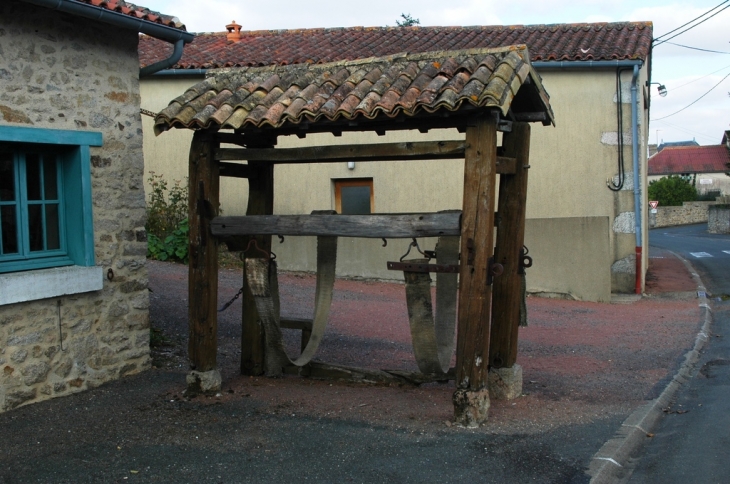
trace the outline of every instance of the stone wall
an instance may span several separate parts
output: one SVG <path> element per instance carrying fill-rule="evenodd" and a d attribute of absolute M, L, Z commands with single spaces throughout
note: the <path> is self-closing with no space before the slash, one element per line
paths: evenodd
<path fill-rule="evenodd" d="M 684 202 L 682 207 L 677 206 L 657 207 L 657 214 L 649 213 L 649 219 L 650 228 L 654 228 L 701 223 L 708 222 L 708 207 L 718 202 L 706 201 L 708 202 Z"/>
<path fill-rule="evenodd" d="M 730 205 L 723 204 L 721 205 L 714 205 L 709 207 L 708 214 L 708 232 L 716 234 L 730 234 Z"/>
<path fill-rule="evenodd" d="M 103 290 L 0 306 L 0 412 L 25 404 L 80 391 L 148 368 L 150 364 L 145 220 L 143 178 L 142 136 L 138 74 L 137 33 L 12 0 L 3 0 L 0 5 L 0 125 L 102 132 L 103 146 L 91 149 L 93 210 L 96 266 L 101 266 L 104 275 Z"/>

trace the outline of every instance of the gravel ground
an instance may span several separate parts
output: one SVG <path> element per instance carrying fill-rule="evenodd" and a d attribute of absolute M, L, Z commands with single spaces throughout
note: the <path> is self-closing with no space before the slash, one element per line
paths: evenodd
<path fill-rule="evenodd" d="M 473 478 L 478 482 L 588 482 L 585 470 L 590 459 L 632 410 L 661 391 L 692 343 L 700 322 L 692 281 L 676 259 L 652 259 L 650 295 L 628 304 L 603 304 L 528 297 L 529 327 L 521 329 L 518 363 L 524 368 L 524 396 L 509 402 L 493 401 L 487 426 L 472 431 L 451 426 L 453 383 L 412 386 L 351 384 L 292 377 L 276 379 L 243 377 L 238 373 L 240 354 L 240 299 L 221 315 L 219 323 L 219 365 L 225 381 L 218 397 L 185 398 L 187 319 L 187 268 L 177 265 L 150 261 L 151 321 L 157 339 L 165 342 L 153 351 L 154 369 L 77 395 L 23 407 L 0 415 L 3 451 L 0 455 L 0 482 L 296 482 L 455 482 Z M 329 327 L 316 358 L 322 361 L 362 367 L 415 370 L 402 284 L 337 280 Z M 311 316 L 315 278 L 302 274 L 281 275 L 282 314 L 299 317 Z M 231 298 L 242 284 L 240 270 L 220 271 L 220 304 Z M 287 343 L 292 350 L 299 345 L 296 331 L 287 331 Z"/>

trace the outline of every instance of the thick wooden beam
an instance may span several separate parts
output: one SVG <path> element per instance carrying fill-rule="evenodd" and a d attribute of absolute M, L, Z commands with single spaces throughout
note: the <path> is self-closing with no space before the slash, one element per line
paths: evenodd
<path fill-rule="evenodd" d="M 263 328 L 259 321 L 259 317 L 252 294 L 249 288 L 244 274 L 243 283 L 244 289 L 242 301 L 243 308 L 242 317 L 241 373 L 245 375 L 260 375 L 264 373 L 265 351 Z M 272 164 L 264 162 L 253 161 L 248 163 L 256 176 L 249 178 L 249 196 L 247 210 L 247 215 L 268 215 L 273 213 L 274 195 L 274 168 Z M 271 251 L 271 235 L 259 235 L 254 237 L 259 247 L 266 251 Z M 247 257 L 259 257 L 259 251 L 253 250 L 246 254 Z M 244 250 L 250 238 L 245 238 L 243 247 L 238 247 L 230 250 Z M 262 139 L 262 145 L 268 141 L 268 146 L 273 146 L 273 141 Z"/>
<path fill-rule="evenodd" d="M 278 149 L 219 149 L 216 154 L 218 160 L 234 160 L 265 161 L 275 163 L 309 163 L 359 161 L 393 161 L 415 159 L 423 160 L 432 159 L 457 159 L 463 157 L 465 146 L 464 141 L 435 141 L 431 142 L 411 142 L 358 145 L 341 145 Z"/>
<path fill-rule="evenodd" d="M 504 267 L 503 273 L 495 279 L 492 292 L 493 296 L 491 336 L 490 341 L 490 368 L 508 368 L 514 365 L 517 357 L 518 331 L 520 319 L 520 310 L 523 296 L 521 276 L 521 252 L 524 242 L 530 141 L 530 125 L 526 123 L 514 123 L 512 132 L 504 135 L 503 144 L 506 154 L 517 158 L 519 170 L 513 175 L 502 175 L 500 182 L 495 260 Z"/>
<path fill-rule="evenodd" d="M 489 327 L 490 323 L 491 289 L 488 284 L 488 274 L 493 248 L 494 215 L 496 174 L 497 125 L 493 118 L 484 118 L 474 127 L 467 128 L 466 135 L 467 149 L 465 159 L 463 206 L 461 229 L 461 252 L 456 367 L 456 389 L 478 392 L 486 389 L 488 378 Z"/>
<path fill-rule="evenodd" d="M 213 159 L 213 154 L 217 144 L 206 134 L 199 131 L 194 135 L 191 145 L 189 161 L 189 289 L 189 337 L 188 350 L 191 369 L 200 372 L 216 370 L 218 266 L 217 241 L 209 232 L 210 220 L 217 215 L 219 203 L 219 180 L 217 164 Z"/>
<path fill-rule="evenodd" d="M 439 236 L 460 236 L 460 212 L 443 212 L 441 213 L 406 214 L 360 215 L 283 215 L 235 216 L 217 217 L 212 224 L 212 232 L 214 236 L 226 239 L 230 237 L 256 235 L 328 236 L 374 238 L 405 238 Z"/>

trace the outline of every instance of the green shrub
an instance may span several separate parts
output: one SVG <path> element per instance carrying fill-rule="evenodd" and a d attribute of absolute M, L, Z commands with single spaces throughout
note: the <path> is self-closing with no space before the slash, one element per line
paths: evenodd
<path fill-rule="evenodd" d="M 671 175 L 649 183 L 648 190 L 648 194 L 649 200 L 654 200 L 658 201 L 660 206 L 681 206 L 684 201 L 695 201 L 697 198 L 697 192 L 695 188 L 689 180 L 677 175 Z"/>
<path fill-rule="evenodd" d="M 177 179 L 169 189 L 166 180 L 160 175 L 150 172 L 149 182 L 151 187 L 151 191 L 147 205 L 147 220 L 146 227 L 148 243 L 148 258 L 160 260 L 174 260 L 187 262 L 188 256 L 188 223 L 187 219 L 188 203 L 188 191 L 187 184 L 183 184 Z"/>

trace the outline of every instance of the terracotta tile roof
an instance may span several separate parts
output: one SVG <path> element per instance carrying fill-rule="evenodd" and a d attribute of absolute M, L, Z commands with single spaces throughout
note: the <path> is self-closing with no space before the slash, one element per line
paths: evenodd
<path fill-rule="evenodd" d="M 174 69 L 201 69 L 244 66 L 282 65 L 300 63 L 321 63 L 371 57 L 380 57 L 405 52 L 409 53 L 496 47 L 523 44 L 528 46 L 532 61 L 570 61 L 647 59 L 651 46 L 653 28 L 651 22 L 623 22 L 517 26 L 427 27 L 363 27 L 261 31 L 240 31 L 240 41 L 228 42 L 226 32 L 198 34 L 193 42 L 185 46 L 183 56 Z M 169 45 L 148 37 L 142 37 L 139 48 L 141 66 L 149 65 L 168 56 Z"/>
<path fill-rule="evenodd" d="M 506 48 L 408 54 L 316 65 L 310 64 L 224 69 L 187 90 L 158 115 L 155 121 L 155 132 L 159 133 L 171 127 L 244 129 L 251 128 L 292 126 L 303 122 L 369 120 L 379 117 L 413 117 L 424 112 L 468 110 L 474 107 L 498 107 L 505 116 L 513 104 L 516 110 L 544 113 L 545 124 L 553 121 L 549 98 L 529 62 L 529 55 L 525 45 Z"/>
<path fill-rule="evenodd" d="M 151 10 L 147 8 L 135 5 L 124 0 L 71 0 L 73 1 L 98 7 L 107 10 L 118 12 L 129 16 L 174 28 L 181 30 L 185 30 L 185 25 L 176 17 L 162 14 Z M 166 44 L 169 46 L 166 42 L 158 41 L 162 44 Z"/>
<path fill-rule="evenodd" d="M 730 149 L 725 145 L 713 145 L 707 146 L 667 147 L 648 159 L 648 175 L 666 175 L 688 173 L 717 173 L 730 172 Z"/>

